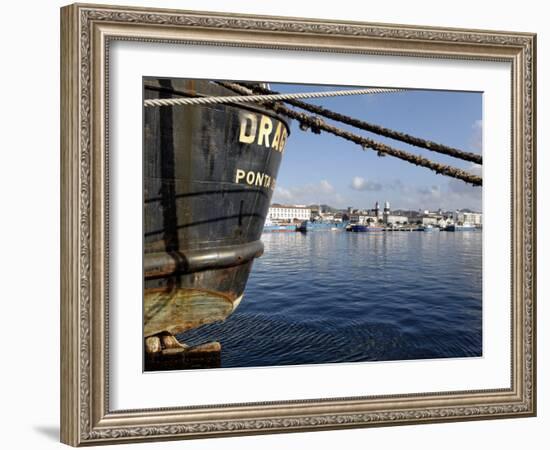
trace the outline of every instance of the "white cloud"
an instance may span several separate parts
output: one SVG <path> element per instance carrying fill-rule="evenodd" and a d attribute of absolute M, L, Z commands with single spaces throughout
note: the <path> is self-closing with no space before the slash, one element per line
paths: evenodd
<path fill-rule="evenodd" d="M 410 185 L 405 183 L 399 179 L 395 179 L 384 185 L 383 192 L 387 192 L 392 204 L 399 208 L 424 209 L 429 209 L 434 210 L 440 208 L 447 210 L 451 210 L 463 208 L 470 208 L 476 210 L 481 210 L 482 202 L 482 191 L 480 187 L 473 186 L 457 179 L 449 179 L 438 184 L 428 185 Z M 473 164 L 466 170 L 481 175 L 481 166 Z"/>
<path fill-rule="evenodd" d="M 334 192 L 335 190 L 333 186 L 326 180 L 322 180 L 317 184 L 319 185 L 307 185 L 306 187 L 309 191 L 312 187 L 315 190 L 319 189 L 321 193 L 324 193 L 329 194 Z"/>
<path fill-rule="evenodd" d="M 417 188 L 416 191 L 418 195 L 422 198 L 426 198 L 432 200 L 441 198 L 442 194 L 440 186 L 436 185 L 431 185 L 433 186 L 422 186 Z"/>
<path fill-rule="evenodd" d="M 359 176 L 356 176 L 352 178 L 350 187 L 355 190 L 360 191 L 379 191 L 382 189 L 382 185 L 380 183 L 369 181 L 364 178 Z"/>
<path fill-rule="evenodd" d="M 471 150 L 477 153 L 481 153 L 483 144 L 482 141 L 483 133 L 482 135 L 483 129 L 483 122 L 481 119 L 475 121 L 472 125 L 472 133 L 470 137 L 470 146 Z"/>
<path fill-rule="evenodd" d="M 293 199 L 293 195 L 291 191 L 280 186 L 276 186 L 274 193 L 274 200 L 276 197 L 276 201 L 280 203 L 290 203 Z"/>
<path fill-rule="evenodd" d="M 406 188 L 406 187 L 403 182 L 399 179 L 395 179 L 385 185 L 385 188 L 392 190 L 398 191 L 399 192 L 403 192 Z"/>
<path fill-rule="evenodd" d="M 273 203 L 294 204 L 319 204 L 317 203 L 329 204 L 333 206 L 341 206 L 345 204 L 345 198 L 337 192 L 333 185 L 327 180 L 321 180 L 317 183 L 311 183 L 306 185 L 290 187 L 288 188 L 278 185 L 275 189 L 273 199 Z"/>
<path fill-rule="evenodd" d="M 425 209 L 436 210 L 440 208 L 447 210 L 466 208 L 481 210 L 482 204 L 482 189 L 468 184 L 460 180 L 443 178 L 438 184 L 424 185 L 410 184 L 405 180 L 396 178 L 390 181 L 382 183 L 373 182 L 360 177 L 354 177 L 351 181 L 350 187 L 346 195 L 342 195 L 327 179 L 313 183 L 290 187 L 278 185 L 275 190 L 273 197 L 273 203 L 292 204 L 328 204 L 334 207 L 343 208 L 351 205 L 358 207 L 371 207 L 376 200 L 383 201 L 388 200 L 394 208 L 417 209 Z M 473 173 L 481 174 L 481 166 L 472 163 L 466 170 Z"/>

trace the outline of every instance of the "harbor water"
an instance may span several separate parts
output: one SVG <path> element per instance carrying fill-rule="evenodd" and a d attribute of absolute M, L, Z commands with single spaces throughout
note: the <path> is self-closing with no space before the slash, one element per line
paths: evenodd
<path fill-rule="evenodd" d="M 265 254 L 255 261 L 242 302 L 235 312 L 223 322 L 206 325 L 178 335 L 178 339 L 192 345 L 217 339 L 222 345 L 221 367 L 247 367 L 348 362 L 470 357 L 482 356 L 482 233 L 478 231 L 429 233 L 409 232 L 349 233 L 338 230 L 306 233 L 264 233 L 261 238 L 265 245 Z"/>

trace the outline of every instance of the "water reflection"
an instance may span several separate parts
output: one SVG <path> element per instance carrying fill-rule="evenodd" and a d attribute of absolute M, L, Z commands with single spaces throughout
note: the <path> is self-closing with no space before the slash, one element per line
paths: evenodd
<path fill-rule="evenodd" d="M 265 245 L 265 254 L 255 262 L 242 303 L 238 310 L 223 323 L 209 325 L 178 336 L 190 344 L 216 339 L 222 343 L 222 367 L 243 367 L 288 364 L 480 356 L 482 339 L 481 291 L 482 287 L 482 232 L 438 232 L 352 233 L 327 231 L 308 233 L 274 233 L 261 235 Z"/>

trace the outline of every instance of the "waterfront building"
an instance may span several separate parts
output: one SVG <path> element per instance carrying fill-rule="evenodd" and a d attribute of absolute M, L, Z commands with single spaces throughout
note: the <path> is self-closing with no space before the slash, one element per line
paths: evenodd
<path fill-rule="evenodd" d="M 381 210 L 378 200 L 375 204 L 373 209 L 367 209 L 361 210 L 351 207 L 347 208 L 350 223 L 355 224 L 364 225 L 383 224 L 389 226 L 401 225 L 409 223 L 410 221 L 409 217 L 400 213 L 392 214 L 389 201 L 385 201 L 383 209 Z"/>
<path fill-rule="evenodd" d="M 435 216 L 425 216 L 421 218 L 422 224 L 422 225 L 426 226 L 427 225 L 434 225 L 438 226 L 441 219 L 443 218 Z"/>
<path fill-rule="evenodd" d="M 482 214 L 480 213 L 460 211 L 456 210 L 453 214 L 453 219 L 454 223 L 459 224 L 469 224 L 474 225 L 480 227 L 482 226 Z"/>
<path fill-rule="evenodd" d="M 270 206 L 267 217 L 268 218 L 273 221 L 284 221 L 291 222 L 295 220 L 303 221 L 304 220 L 310 220 L 311 216 L 311 208 L 301 205 L 286 205 L 274 204 Z"/>
<path fill-rule="evenodd" d="M 378 223 L 378 218 L 372 215 L 364 214 L 350 214 L 349 219 L 350 223 L 355 224 L 366 225 L 371 224 Z"/>
<path fill-rule="evenodd" d="M 386 200 L 384 204 L 383 215 L 383 223 L 388 226 L 400 225 L 405 224 L 409 222 L 408 217 L 400 214 L 391 214 L 390 203 Z"/>
<path fill-rule="evenodd" d="M 323 215 L 322 211 L 322 207 L 319 205 L 309 205 L 309 206 L 311 213 L 311 219 L 313 220 L 317 220 L 321 219 L 322 215 Z"/>
<path fill-rule="evenodd" d="M 381 213 L 380 208 L 378 201 L 377 201 L 373 210 L 371 210 L 366 219 L 370 218 L 375 219 L 371 222 L 381 222 L 386 225 L 392 226 L 398 224 L 403 224 L 408 223 L 408 217 L 398 214 L 392 214 L 391 212 L 390 203 L 387 201 L 384 202 L 384 207 Z"/>
<path fill-rule="evenodd" d="M 388 214 L 384 216 L 384 223 L 387 225 L 403 225 L 408 223 L 410 219 L 406 216 L 393 214 Z"/>

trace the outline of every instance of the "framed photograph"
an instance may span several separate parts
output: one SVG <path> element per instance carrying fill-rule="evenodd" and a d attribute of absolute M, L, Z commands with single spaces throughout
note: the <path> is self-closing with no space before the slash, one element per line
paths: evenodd
<path fill-rule="evenodd" d="M 536 38 L 534 34 L 153 9 L 75 4 L 61 9 L 61 128 L 62 223 L 61 441 L 74 446 L 130 442 L 530 416 L 536 415 L 535 276 L 535 143 Z"/>

